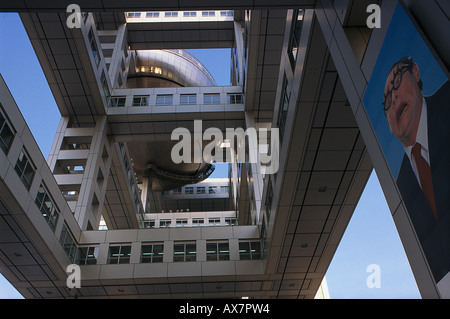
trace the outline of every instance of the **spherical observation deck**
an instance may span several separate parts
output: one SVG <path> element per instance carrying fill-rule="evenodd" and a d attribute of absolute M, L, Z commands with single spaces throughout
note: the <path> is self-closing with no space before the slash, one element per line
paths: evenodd
<path fill-rule="evenodd" d="M 187 51 L 180 49 L 175 50 L 137 50 L 134 54 L 134 61 L 135 67 L 130 69 L 128 76 L 126 88 L 146 88 L 169 87 L 190 87 L 215 86 L 216 84 L 212 76 L 199 60 Z"/>

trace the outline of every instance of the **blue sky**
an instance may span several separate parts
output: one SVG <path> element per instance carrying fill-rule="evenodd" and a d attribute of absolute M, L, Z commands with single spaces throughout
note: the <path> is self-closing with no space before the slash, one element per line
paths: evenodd
<path fill-rule="evenodd" d="M 331 298 L 421 298 L 418 290 L 383 194 L 375 174 L 373 173 L 349 224 L 326 275 Z M 49 153 L 60 117 L 58 110 L 36 57 L 17 14 L 0 13 L 0 71 L 41 149 L 45 159 Z M 229 85 L 229 66 L 230 50 L 217 50 L 213 53 L 199 50 L 192 50 L 214 76 L 218 85 Z M 370 264 L 380 265 L 380 288 L 368 288 L 366 281 L 370 274 L 366 270 Z M 20 294 L 0 275 L 0 299 L 20 298 Z"/>

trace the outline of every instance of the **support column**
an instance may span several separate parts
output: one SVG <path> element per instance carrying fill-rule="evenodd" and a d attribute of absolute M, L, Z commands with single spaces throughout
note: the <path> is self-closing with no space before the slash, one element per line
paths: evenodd
<path fill-rule="evenodd" d="M 54 141 L 48 161 L 49 166 L 79 225 L 83 229 L 97 229 L 100 221 L 103 203 L 105 196 L 107 181 L 111 165 L 112 144 L 109 139 L 106 133 L 106 116 L 97 116 L 95 126 L 89 127 L 72 127 L 70 117 L 63 117 L 60 122 Z"/>

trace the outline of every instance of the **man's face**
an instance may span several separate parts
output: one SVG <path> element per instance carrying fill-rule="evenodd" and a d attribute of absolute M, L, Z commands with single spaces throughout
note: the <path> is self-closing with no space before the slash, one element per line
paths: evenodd
<path fill-rule="evenodd" d="M 408 146 L 413 145 L 415 141 L 422 108 L 422 93 L 418 85 L 420 77 L 418 69 L 416 64 L 412 65 L 412 69 L 407 69 L 405 64 L 399 62 L 392 70 L 388 76 L 385 86 L 384 94 L 387 100 L 390 98 L 388 92 L 391 92 L 391 105 L 386 112 L 386 116 L 389 124 L 391 133 L 397 137 L 404 146 Z"/>

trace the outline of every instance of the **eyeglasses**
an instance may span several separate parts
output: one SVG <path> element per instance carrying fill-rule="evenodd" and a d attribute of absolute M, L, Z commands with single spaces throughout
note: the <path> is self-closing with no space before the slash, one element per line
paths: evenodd
<path fill-rule="evenodd" d="M 382 103 L 384 107 L 384 111 L 386 112 L 390 109 L 392 102 L 392 93 L 393 91 L 398 89 L 402 81 L 403 74 L 404 74 L 406 70 L 411 72 L 413 65 L 413 63 L 407 63 L 398 68 L 396 72 L 394 73 L 394 77 L 392 81 L 391 80 L 392 87 L 387 93 L 384 97 L 384 102 Z"/>

